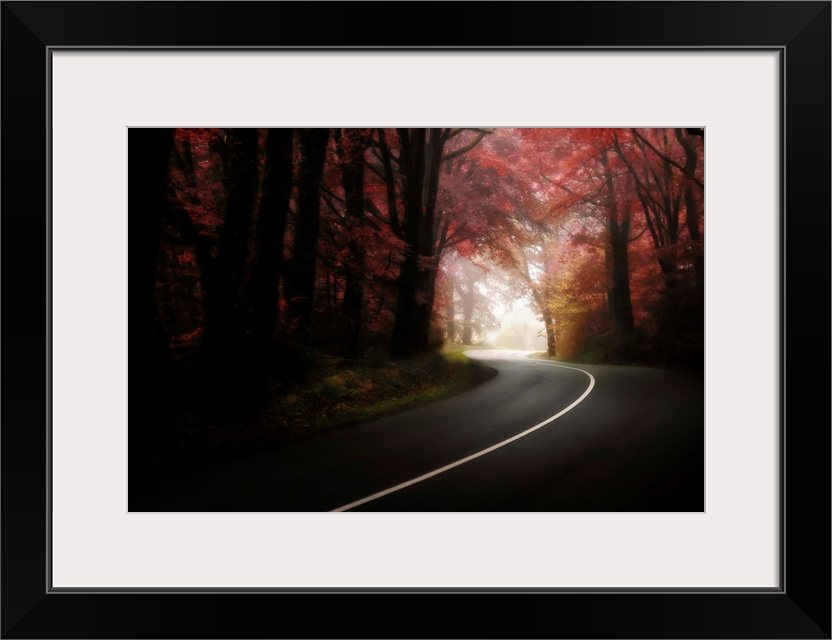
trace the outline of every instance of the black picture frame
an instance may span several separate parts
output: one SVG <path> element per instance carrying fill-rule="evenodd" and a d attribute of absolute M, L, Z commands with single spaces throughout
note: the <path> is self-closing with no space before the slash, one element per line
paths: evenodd
<path fill-rule="evenodd" d="M 345 2 L 68 2 L 2 2 L 2 300 L 3 304 L 2 511 L 2 627 L 2 638 L 323 637 L 830 638 L 830 358 L 830 2 L 467 2 L 379 3 Z M 56 592 L 50 588 L 48 556 L 49 504 L 49 278 L 49 52 L 57 48 L 193 47 L 333 47 L 390 48 L 622 48 L 772 49 L 781 52 L 782 122 L 781 285 L 781 583 L 775 590 L 573 591 L 422 591 L 192 592 Z M 308 608 L 319 613 L 311 618 L 300 613 Z"/>

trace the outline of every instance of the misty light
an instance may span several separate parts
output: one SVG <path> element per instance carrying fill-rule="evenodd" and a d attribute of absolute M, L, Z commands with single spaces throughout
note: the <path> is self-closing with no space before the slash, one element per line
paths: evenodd
<path fill-rule="evenodd" d="M 495 348 L 525 350 L 546 351 L 545 327 L 538 316 L 525 301 L 519 301 L 509 309 L 500 314 L 500 328 L 489 333 L 486 339 L 486 344 Z"/>

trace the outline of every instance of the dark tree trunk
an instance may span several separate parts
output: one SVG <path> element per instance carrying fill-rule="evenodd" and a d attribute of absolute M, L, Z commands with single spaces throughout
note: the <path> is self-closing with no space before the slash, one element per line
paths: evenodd
<path fill-rule="evenodd" d="M 211 269 L 212 257 L 212 247 L 208 237 L 200 234 L 194 224 L 187 207 L 177 207 L 171 206 L 165 210 L 165 221 L 179 233 L 193 248 L 199 272 L 200 283 L 203 291 L 207 291 L 211 283 L 206 280 Z M 186 133 L 178 139 L 178 144 L 174 143 L 172 155 L 175 165 L 182 174 L 185 190 L 183 195 L 186 205 L 197 207 L 201 206 L 191 144 Z M 199 318 L 198 324 L 204 324 L 204 311 L 200 305 L 198 314 Z"/>
<path fill-rule="evenodd" d="M 245 316 L 242 297 L 242 287 L 254 212 L 254 207 L 258 184 L 257 129 L 238 129 L 234 131 L 227 163 L 229 168 L 225 178 L 228 185 L 228 197 L 217 257 L 211 262 L 204 279 L 207 285 L 205 299 L 205 327 L 203 343 L 209 377 L 207 388 L 211 402 L 224 407 L 239 406 L 245 378 L 242 373 L 246 366 L 244 354 Z"/>
<path fill-rule="evenodd" d="M 662 172 L 644 167 L 644 176 L 640 176 L 624 154 L 615 136 L 615 151 L 628 168 L 645 215 L 645 220 L 656 250 L 657 261 L 661 269 L 665 283 L 662 315 L 661 322 L 662 332 L 668 340 L 673 340 L 683 322 L 680 295 L 680 275 L 678 256 L 678 246 L 680 231 L 680 195 L 673 196 L 673 165 L 668 157 L 660 156 L 662 164 Z M 696 153 L 684 138 L 680 128 L 675 130 L 677 138 L 686 150 L 686 163 L 682 170 L 692 176 L 696 165 Z M 691 189 L 692 182 L 687 178 L 686 191 L 686 198 L 694 198 Z M 666 130 L 663 134 L 664 148 L 668 148 L 668 138 Z M 698 232 L 694 205 L 694 215 L 693 220 Z M 651 189 L 655 189 L 658 193 L 651 193 Z"/>
<path fill-rule="evenodd" d="M 417 272 L 415 308 L 413 322 L 413 334 L 411 354 L 423 353 L 429 350 L 430 346 L 429 336 L 433 302 L 433 293 L 430 283 L 432 279 L 430 269 L 423 264 L 428 260 L 421 260 Z"/>
<path fill-rule="evenodd" d="M 247 363 L 246 374 L 249 379 L 247 386 L 253 408 L 261 408 L 267 405 L 270 397 L 270 375 L 278 299 L 279 278 L 283 251 L 286 222 L 293 183 L 293 159 L 292 155 L 293 131 L 287 127 L 267 130 L 265 149 L 265 169 L 255 231 L 254 253 L 245 306 L 249 315 L 246 354 Z"/>
<path fill-rule="evenodd" d="M 634 327 L 634 319 L 630 292 L 629 273 L 628 248 L 629 222 L 619 224 L 616 230 L 611 229 L 611 234 L 613 266 L 613 284 L 614 316 L 613 320 L 617 331 L 623 334 L 633 333 Z"/>
<path fill-rule="evenodd" d="M 619 210 L 614 188 L 613 176 L 609 164 L 606 150 L 601 151 L 601 161 L 604 168 L 607 191 L 606 199 L 612 268 L 609 297 L 612 314 L 613 325 L 619 334 L 628 334 L 634 332 L 634 322 L 629 281 L 628 247 L 630 224 L 629 213 L 621 214 Z"/>
<path fill-rule="evenodd" d="M 604 248 L 605 270 L 605 281 L 607 296 L 607 311 L 610 323 L 614 326 L 615 308 L 616 310 L 615 296 L 616 292 L 613 283 L 614 264 L 612 247 L 608 237 Z"/>
<path fill-rule="evenodd" d="M 693 260 L 697 278 L 701 279 L 703 272 L 703 256 L 701 236 L 699 228 L 699 216 L 697 200 L 694 193 L 694 182 L 690 179 L 685 182 L 684 199 L 686 214 L 686 226 L 693 245 Z M 686 160 L 684 168 L 685 173 L 689 175 L 695 175 L 698 159 L 698 155 L 691 139 L 682 129 L 676 128 L 675 133 L 676 137 L 684 149 Z"/>
<path fill-rule="evenodd" d="M 697 203 L 696 199 L 694 195 L 692 186 L 688 183 L 685 187 L 684 192 L 684 199 L 686 211 L 686 224 L 691 238 L 696 244 L 701 243 L 701 235 L 699 229 L 699 217 Z"/>
<path fill-rule="evenodd" d="M 395 320 L 392 352 L 395 358 L 429 351 L 430 324 L 433 304 L 436 262 L 436 204 L 442 155 L 447 133 L 444 129 L 400 129 L 401 152 L 400 165 L 405 176 L 404 203 L 405 222 L 403 235 L 407 248 L 399 278 L 397 310 Z"/>
<path fill-rule="evenodd" d="M 397 296 L 391 353 L 394 358 L 408 357 L 413 351 L 413 343 L 412 338 L 415 308 L 417 261 L 415 256 L 408 253 L 404 257 L 397 280 Z"/>
<path fill-rule="evenodd" d="M 291 268 L 287 274 L 286 287 L 286 294 L 291 320 L 295 325 L 294 337 L 304 343 L 309 343 L 311 332 L 311 322 L 314 300 L 318 243 L 320 224 L 320 193 L 327 145 L 330 133 L 329 128 L 298 129 L 298 138 L 301 158 L 298 170 L 298 184 L 296 221 L 293 240 Z"/>
<path fill-rule="evenodd" d="M 417 354 L 430 350 L 430 329 L 435 293 L 435 284 L 438 262 L 436 251 L 436 206 L 442 154 L 444 145 L 444 134 L 442 129 L 433 128 L 426 131 L 427 141 L 425 159 L 425 199 L 419 243 L 419 252 L 420 256 L 417 289 L 414 350 Z"/>
<path fill-rule="evenodd" d="M 664 281 L 664 292 L 663 309 L 660 319 L 660 329 L 663 337 L 666 342 L 672 343 L 680 333 L 682 329 L 683 320 L 681 316 L 681 310 L 679 271 L 675 260 L 666 260 L 659 258 L 659 263 Z"/>
<path fill-rule="evenodd" d="M 343 354 L 349 358 L 356 358 L 360 355 L 366 255 L 362 233 L 364 226 L 364 172 L 363 157 L 364 143 L 360 142 L 357 149 L 350 145 L 346 150 L 341 140 L 341 134 L 338 134 L 342 179 L 345 197 L 348 254 L 345 263 L 345 286 L 343 306 L 344 324 Z"/>
<path fill-rule="evenodd" d="M 137 250 L 131 258 L 129 275 L 130 289 L 135 295 L 131 297 L 130 360 L 137 365 L 137 371 L 153 371 L 158 363 L 159 352 L 155 335 L 157 320 L 157 308 L 155 303 L 156 273 L 159 257 L 161 233 L 161 222 L 167 206 L 165 199 L 168 187 L 168 164 L 173 142 L 174 129 L 142 129 L 130 128 L 128 132 L 128 225 L 131 241 Z"/>
<path fill-rule="evenodd" d="M 421 220 L 423 213 L 423 189 L 425 162 L 425 129 L 400 130 L 400 164 L 406 178 L 404 188 L 404 239 L 407 245 L 398 280 L 398 296 L 393 334 L 392 355 L 396 357 L 406 357 L 421 351 L 417 342 L 417 299 L 420 276 L 419 257 Z"/>

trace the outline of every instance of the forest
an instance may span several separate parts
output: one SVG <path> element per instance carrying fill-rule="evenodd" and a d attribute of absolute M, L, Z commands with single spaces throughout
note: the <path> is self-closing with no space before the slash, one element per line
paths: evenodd
<path fill-rule="evenodd" d="M 131 454 L 162 446 L 159 434 L 174 427 L 189 433 L 222 423 L 223 417 L 256 416 L 263 423 L 287 425 L 286 412 L 299 400 L 310 403 L 297 389 L 314 384 L 316 370 L 329 362 L 324 381 L 335 387 L 331 413 L 346 408 L 351 399 L 393 377 L 384 373 L 464 344 L 521 349 L 540 344 L 543 357 L 561 361 L 662 367 L 702 375 L 704 353 L 704 129 L 698 128 L 340 128 L 130 129 L 128 142 L 130 401 Z M 501 324 L 508 309 L 526 304 L 537 317 L 537 342 Z"/>

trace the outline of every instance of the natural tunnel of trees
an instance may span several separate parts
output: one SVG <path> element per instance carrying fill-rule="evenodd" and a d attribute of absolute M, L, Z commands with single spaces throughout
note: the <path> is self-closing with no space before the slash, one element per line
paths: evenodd
<path fill-rule="evenodd" d="M 537 314 L 550 356 L 701 368 L 704 349 L 704 130 L 695 128 L 619 129 L 499 129 L 475 128 L 389 129 L 131 129 L 129 135 L 130 309 L 131 361 L 154 373 L 144 391 L 194 394 L 222 409 L 262 410 L 280 385 L 303 375 L 303 352 L 312 349 L 347 359 L 411 357 L 450 342 L 480 342 L 500 324 L 495 305 L 523 297 Z"/>

